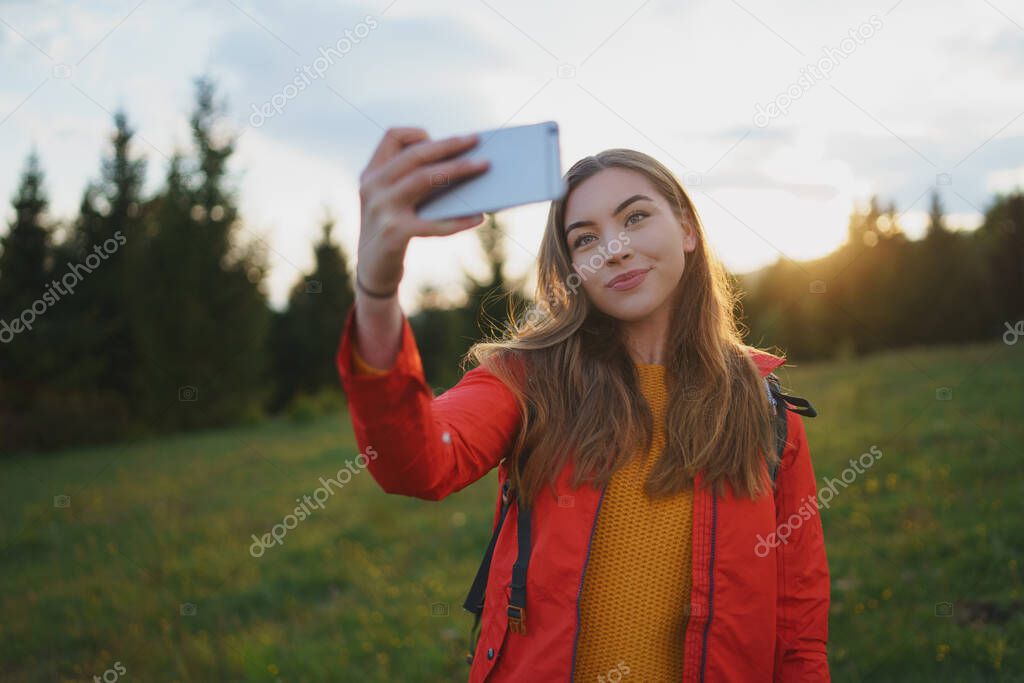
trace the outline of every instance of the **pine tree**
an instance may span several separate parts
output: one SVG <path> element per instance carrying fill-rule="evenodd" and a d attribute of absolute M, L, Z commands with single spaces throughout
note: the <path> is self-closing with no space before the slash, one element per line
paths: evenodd
<path fill-rule="evenodd" d="M 50 249 L 51 230 L 46 221 L 48 201 L 44 186 L 44 176 L 37 153 L 33 150 L 28 157 L 18 188 L 12 199 L 15 216 L 7 235 L 0 240 L 0 375 L 3 386 L 3 403 L 23 408 L 31 404 L 33 394 L 53 358 L 39 347 L 45 336 L 46 317 L 54 302 L 49 291 L 52 256 Z"/>
<path fill-rule="evenodd" d="M 937 191 L 933 189 L 930 195 L 930 200 L 929 217 L 926 232 L 926 239 L 935 239 L 939 236 L 950 232 L 946 224 L 944 212 L 940 196 Z"/>
<path fill-rule="evenodd" d="M 50 232 L 44 221 L 48 203 L 44 187 L 44 176 L 37 153 L 33 151 L 29 155 L 22 174 L 18 190 L 12 199 L 15 216 L 14 222 L 10 224 L 8 234 L 2 238 L 2 253 L 0 257 L 0 308 L 7 316 L 16 315 L 21 311 L 15 309 L 20 304 L 30 303 L 41 295 L 48 281 L 47 260 Z"/>
<path fill-rule="evenodd" d="M 142 188 L 145 178 L 146 160 L 132 157 L 133 132 L 123 111 L 115 114 L 110 154 L 102 162 L 100 180 L 86 187 L 70 242 L 63 251 L 65 263 L 59 270 L 100 257 L 103 262 L 80 282 L 74 295 L 74 305 L 62 307 L 57 316 L 67 334 L 67 369 L 62 374 L 63 383 L 84 390 L 103 392 L 129 403 L 136 388 L 137 346 L 130 317 L 130 293 L 133 287 L 130 275 L 130 263 L 143 236 L 141 225 Z"/>
<path fill-rule="evenodd" d="M 989 297 L 993 306 L 993 324 L 989 332 L 1004 333 L 1006 324 L 1015 329 L 1019 320 L 1024 319 L 1024 193 L 1019 190 L 1007 195 L 998 196 L 992 206 L 986 211 L 985 220 L 978 232 L 986 263 Z"/>
<path fill-rule="evenodd" d="M 507 238 L 497 221 L 494 214 L 488 214 L 486 222 L 476 232 L 486 264 L 490 272 L 487 281 L 479 281 L 467 275 L 469 283 L 468 299 L 469 327 L 466 331 L 474 340 L 489 335 L 501 335 L 509 321 L 509 307 L 522 302 L 523 298 L 507 283 L 504 271 L 507 258 Z"/>
<path fill-rule="evenodd" d="M 949 229 L 940 197 L 933 189 L 930 205 L 928 225 L 924 239 L 917 244 L 912 258 L 911 271 L 914 277 L 910 284 L 916 291 L 916 304 L 912 313 L 917 323 L 917 333 L 912 341 L 920 344 L 958 343 L 977 338 L 985 326 L 986 309 L 989 303 L 985 295 L 983 266 L 976 240 L 966 233 Z"/>
<path fill-rule="evenodd" d="M 233 190 L 228 187 L 227 170 L 235 139 L 220 130 L 224 105 L 217 101 L 212 80 L 201 78 L 196 81 L 196 106 L 190 122 L 195 150 L 194 162 L 175 154 L 169 166 L 166 187 L 147 213 L 147 235 L 135 277 L 133 313 L 140 345 L 140 371 L 146 396 L 145 407 L 149 421 L 173 428 L 223 424 L 258 415 L 265 400 L 269 312 L 262 287 L 266 266 L 264 254 L 256 244 L 241 244 L 234 237 L 241 225 Z"/>
<path fill-rule="evenodd" d="M 299 393 L 312 394 L 327 388 L 333 389 L 338 386 L 335 356 L 346 312 L 353 305 L 354 295 L 345 254 L 338 244 L 332 241 L 333 219 L 329 218 L 323 223 L 321 240 L 314 246 L 315 265 L 312 273 L 299 279 L 290 292 L 287 310 L 276 316 L 272 338 L 276 384 L 276 389 L 271 408 L 276 410 L 286 404 Z"/>

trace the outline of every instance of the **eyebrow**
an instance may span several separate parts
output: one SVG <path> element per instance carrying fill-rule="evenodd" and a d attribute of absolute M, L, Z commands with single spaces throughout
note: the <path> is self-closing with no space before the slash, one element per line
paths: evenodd
<path fill-rule="evenodd" d="M 649 197 L 642 194 L 635 194 L 625 200 L 617 206 L 611 215 L 613 216 L 617 215 L 624 210 L 627 206 L 636 201 L 641 200 L 654 201 Z M 568 235 L 569 232 L 577 228 L 593 225 L 593 221 L 585 220 L 575 222 L 569 225 L 565 229 L 564 234 Z"/>

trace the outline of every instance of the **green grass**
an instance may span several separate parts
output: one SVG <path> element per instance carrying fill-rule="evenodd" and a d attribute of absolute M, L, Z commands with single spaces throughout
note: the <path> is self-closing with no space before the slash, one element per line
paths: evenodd
<path fill-rule="evenodd" d="M 805 422 L 817 479 L 836 477 L 856 458 L 874 446 L 883 454 L 822 512 L 832 583 L 830 623 L 830 664 L 835 680 L 934 681 L 1020 680 L 1024 667 L 1024 604 L 1021 577 L 1024 542 L 1024 478 L 1020 446 L 1024 433 L 1024 345 L 1009 347 L 1002 343 L 884 353 L 856 364 L 814 364 L 787 370 L 783 378 L 796 394 L 810 398 L 820 415 Z M 941 603 L 952 604 L 952 615 L 947 617 Z"/>
<path fill-rule="evenodd" d="M 3 587 L 0 627 L 0 679 L 16 681 L 91 680 L 121 662 L 126 680 L 205 681 L 265 680 L 460 681 L 469 673 L 462 659 L 471 619 L 460 607 L 488 537 L 497 483 L 494 474 L 439 504 L 383 494 L 366 471 L 357 475 L 259 559 L 250 556 L 251 535 L 265 533 L 357 452 L 347 417 L 343 415 L 301 424 L 279 421 L 252 428 L 195 434 L 118 447 L 82 449 L 49 456 L 13 458 L 0 463 L 3 484 L 0 577 Z M 1024 436 L 1024 344 L 1010 347 L 1000 344 L 891 352 L 852 363 L 821 363 L 783 370 L 784 386 L 813 401 L 821 417 L 806 421 L 817 478 L 838 477 L 849 461 L 875 446 L 884 454 L 822 512 L 833 584 L 829 656 L 834 681 L 937 681 L 1012 680 L 1024 667 L 1024 598 L 1021 580 L 1024 543 L 1024 477 L 1020 444 Z M 448 604 L 449 616 L 430 616 L 434 603 Z M 953 616 L 936 616 L 936 604 L 952 603 Z M 935 398 L 941 386 L 953 390 L 950 401 Z M 55 507 L 57 495 L 70 495 L 70 507 Z M 195 605 L 195 614 L 182 614 L 184 604 Z"/>

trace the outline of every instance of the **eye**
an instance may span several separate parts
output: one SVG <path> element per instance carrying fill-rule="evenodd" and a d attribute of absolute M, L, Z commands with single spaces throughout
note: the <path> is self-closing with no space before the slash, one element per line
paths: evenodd
<path fill-rule="evenodd" d="M 589 237 L 593 237 L 597 238 L 591 233 L 586 233 L 576 238 L 576 239 L 573 243 L 573 248 L 577 248 L 583 244 L 584 238 Z"/>
<path fill-rule="evenodd" d="M 628 216 L 625 222 L 627 226 L 635 223 L 630 222 L 634 217 L 639 216 L 642 218 L 646 217 L 648 214 L 643 211 L 634 211 Z"/>
<path fill-rule="evenodd" d="M 640 210 L 636 210 L 629 214 L 626 219 L 625 224 L 627 226 L 635 225 L 638 222 L 649 215 L 647 212 Z M 580 236 L 573 241 L 572 246 L 573 249 L 577 248 L 586 244 L 583 240 L 587 237 L 596 237 L 591 233 L 587 233 Z M 638 217 L 638 221 L 633 221 L 634 217 Z"/>

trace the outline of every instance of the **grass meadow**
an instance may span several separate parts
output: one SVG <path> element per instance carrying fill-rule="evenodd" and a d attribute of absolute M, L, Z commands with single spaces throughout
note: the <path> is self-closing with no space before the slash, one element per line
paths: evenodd
<path fill-rule="evenodd" d="M 0 679 L 14 681 L 92 681 L 93 677 L 142 681 L 465 681 L 469 672 L 463 658 L 472 619 L 460 607 L 486 544 L 496 491 L 496 473 L 439 503 L 385 495 L 366 471 L 356 475 L 258 559 L 249 554 L 253 536 L 266 533 L 358 452 L 345 413 L 301 421 L 280 419 L 252 427 L 185 435 L 132 444 L 5 459 L 2 468 Z M 896 351 L 856 360 L 801 365 L 781 371 L 785 387 L 811 400 L 821 416 L 806 421 L 816 475 L 837 477 L 852 459 L 876 447 L 884 455 L 833 500 L 823 516 L 832 582 L 829 657 L 835 681 L 951 681 L 1024 680 L 1024 567 L 1024 340 L 1013 346 L 1004 343 Z"/>

